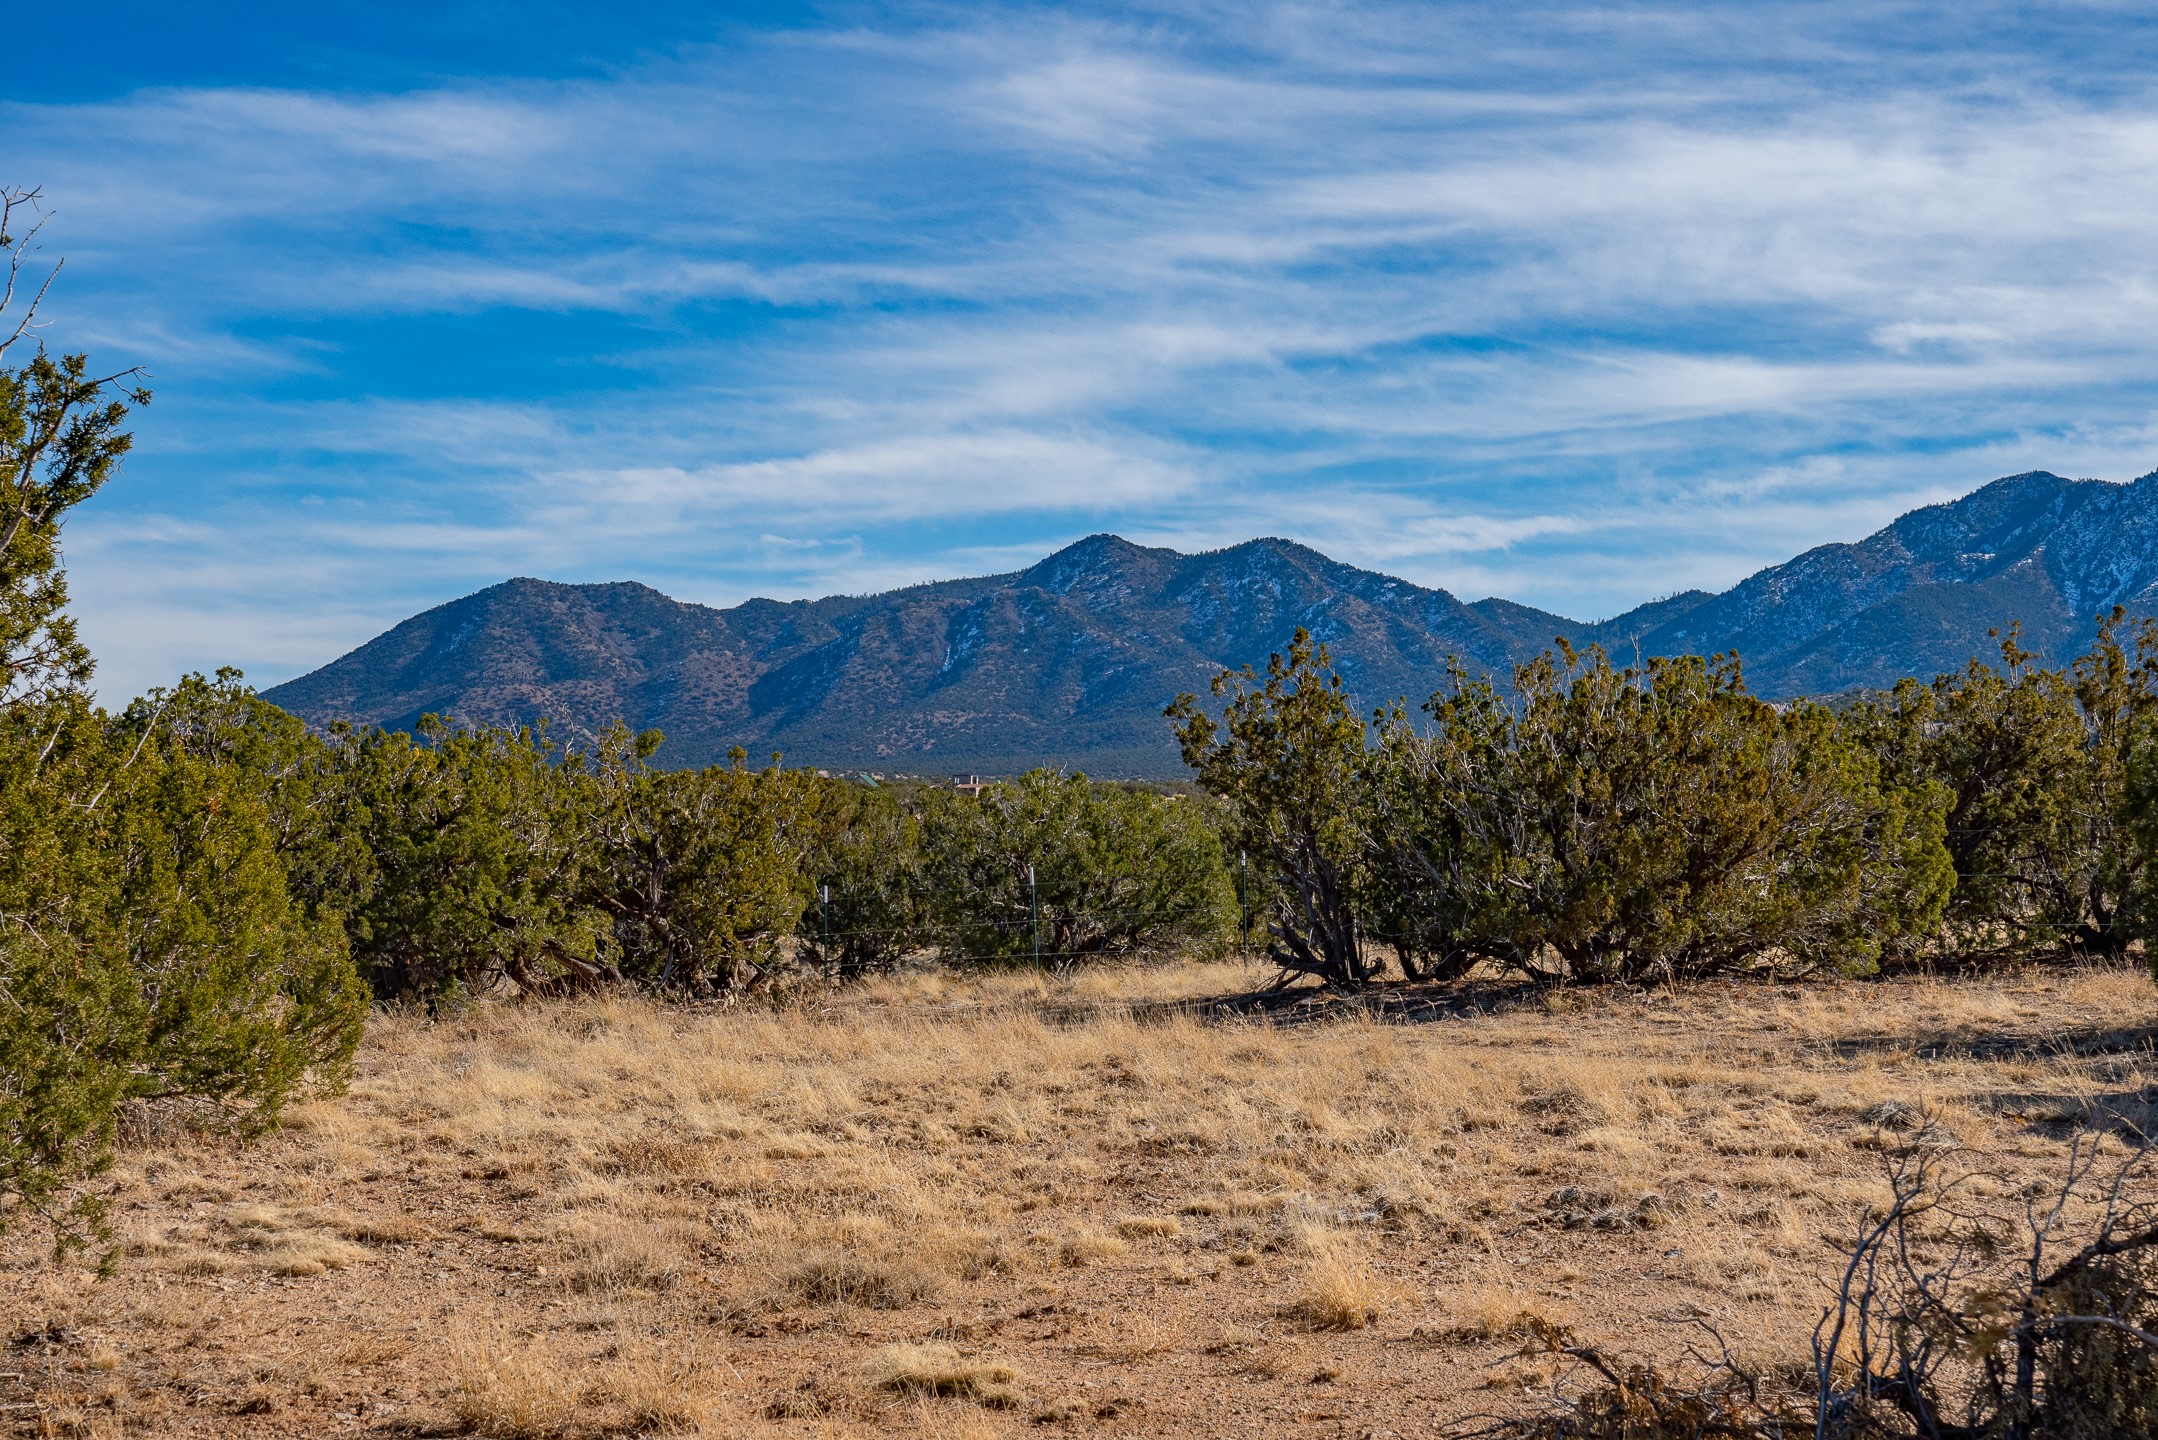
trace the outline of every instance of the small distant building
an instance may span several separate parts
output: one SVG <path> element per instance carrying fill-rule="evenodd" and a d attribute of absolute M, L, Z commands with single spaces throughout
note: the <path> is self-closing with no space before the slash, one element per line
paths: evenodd
<path fill-rule="evenodd" d="M 967 774 L 951 776 L 951 786 L 954 791 L 977 798 L 991 782 L 985 782 L 979 775 Z"/>

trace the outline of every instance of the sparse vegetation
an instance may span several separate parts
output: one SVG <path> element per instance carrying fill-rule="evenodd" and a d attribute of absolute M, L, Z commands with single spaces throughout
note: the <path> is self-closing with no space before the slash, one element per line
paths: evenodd
<path fill-rule="evenodd" d="M 1734 1355 L 1712 1325 L 1701 1325 L 1716 1354 L 1695 1347 L 1683 1368 L 1621 1359 L 1556 1324 L 1531 1321 L 1537 1346 L 1593 1377 L 1582 1391 L 1559 1389 L 1543 1411 L 1483 1426 L 1475 1433 L 1535 1440 L 1734 1437 L 1738 1440 L 1778 1440 L 1801 1433 L 1822 1440 L 2071 1440 L 2158 1435 L 2158 1205 L 2147 1198 L 2152 1150 L 2140 1135 L 2100 1175 L 2104 1139 L 2072 1141 L 2058 1177 L 2018 1185 L 1927 1134 L 1930 1126 L 1889 1154 L 1886 1199 L 1865 1213 L 1831 1280 L 1832 1301 L 1811 1330 L 1810 1364 L 1777 1372 Z"/>
<path fill-rule="evenodd" d="M 1804 1392 L 1807 1339 L 1851 1235 L 1893 1201 L 1882 1161 L 1916 1145 L 1972 1171 L 1973 1198 L 2015 1219 L 2033 1187 L 2051 1194 L 2077 1141 L 2102 1144 L 2106 1179 L 2158 1081 L 2142 1039 L 2158 1021 L 2158 996 L 2137 969 L 2095 968 L 1776 986 L 1719 980 L 1668 992 L 1589 992 L 1408 1026 L 1374 1021 L 1377 997 L 1339 997 L 1306 1024 L 1187 1012 L 1184 1000 L 1246 989 L 1263 972 L 1223 963 L 874 977 L 813 1005 L 698 1007 L 614 995 L 379 1014 L 346 1094 L 300 1104 L 274 1134 L 241 1147 L 183 1128 L 131 1130 L 104 1185 L 124 1256 L 111 1281 L 54 1268 L 28 1232 L 0 1251 L 0 1309 L 45 1339 L 9 1349 L 0 1402 L 108 1415 L 139 1433 L 238 1435 L 261 1414 L 285 1433 L 334 1433 L 340 1411 L 415 1430 L 460 1423 L 501 1433 L 916 1434 L 973 1420 L 1019 1432 L 1117 1423 L 1160 1434 L 1272 1433 L 1282 1415 L 1334 1412 L 1355 1429 L 1415 1430 L 1496 1410 L 1534 1417 L 1564 1368 L 1572 1388 L 1595 1378 L 1544 1348 L 1542 1326 L 1691 1387 L 1686 1351 L 1712 1322 L 1748 1368 Z M 893 1347 L 921 1347 L 974 1375 L 934 1366 L 882 1369 Z"/>
<path fill-rule="evenodd" d="M 453 1383 L 452 1416 L 466 1432 L 491 1440 L 549 1440 L 566 1432 L 578 1410 L 577 1389 L 550 1358 L 533 1346 L 500 1335 L 458 1338 L 451 1351 Z"/>
<path fill-rule="evenodd" d="M 887 1347 L 871 1359 L 868 1369 L 869 1378 L 877 1389 L 911 1395 L 964 1398 L 994 1409 L 1015 1409 L 1023 1397 L 1017 1387 L 1018 1371 L 1000 1360 L 966 1357 L 949 1344 L 900 1344 Z"/>
<path fill-rule="evenodd" d="M 1398 1297 L 1353 1240 L 1329 1235 L 1309 1247 L 1311 1252 L 1306 1271 L 1294 1296 L 1286 1307 L 1286 1313 L 1315 1330 L 1355 1330 L 1376 1323 Z"/>

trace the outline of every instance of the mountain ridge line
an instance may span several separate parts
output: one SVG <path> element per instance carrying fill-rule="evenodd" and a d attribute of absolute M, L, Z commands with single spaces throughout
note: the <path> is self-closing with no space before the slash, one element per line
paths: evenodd
<path fill-rule="evenodd" d="M 1911 511 L 1864 539 L 1818 546 L 1720 592 L 1685 590 L 1590 624 L 1496 596 L 1465 603 L 1449 592 L 1343 563 L 1293 539 L 1270 536 L 1191 554 L 1098 532 L 1019 570 L 860 594 L 706 607 L 631 580 L 574 585 L 516 576 L 416 615 L 321 668 L 264 692 L 266 698 L 317 724 L 340 720 L 402 728 L 429 711 L 476 723 L 528 723 L 544 716 L 574 731 L 596 730 L 617 719 L 667 733 L 663 764 L 710 764 L 736 745 L 830 768 L 1007 772 L 1047 763 L 1145 779 L 1182 773 L 1160 709 L 1222 668 L 1264 663 L 1300 625 L 1328 644 L 1349 685 L 1367 700 L 1422 699 L 1439 686 L 1449 655 L 1496 677 L 1564 635 L 1623 654 L 1740 652 L 1754 688 L 1772 698 L 1836 692 L 1954 668 L 1994 650 L 1989 630 L 2020 622 L 2024 645 L 2057 662 L 2087 643 L 2094 615 L 2115 605 L 2158 614 L 2158 471 L 2127 482 L 2076 480 L 2034 470 L 1994 481 L 1958 499 Z"/>

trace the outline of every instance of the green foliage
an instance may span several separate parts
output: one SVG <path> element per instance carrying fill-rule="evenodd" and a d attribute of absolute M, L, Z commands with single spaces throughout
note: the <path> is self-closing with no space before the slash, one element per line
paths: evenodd
<path fill-rule="evenodd" d="M 2132 647 L 2119 639 L 2127 618 L 2122 608 L 2101 620 L 2095 645 L 2073 664 L 2070 675 L 2083 727 L 2083 762 L 2073 768 L 2079 793 L 2068 830 L 2076 861 L 2061 868 L 2061 882 L 2050 897 L 2053 922 L 2075 946 L 2097 954 L 2121 955 L 2136 932 L 2131 913 L 2151 879 L 2151 846 L 2131 842 L 2131 833 L 2146 822 L 2146 809 L 2129 794 L 2129 772 L 2135 754 L 2158 726 L 2158 623 L 2146 618 L 2134 627 Z"/>
<path fill-rule="evenodd" d="M 456 728 L 430 715 L 413 734 L 370 732 L 335 737 L 326 800 L 369 859 L 346 894 L 354 952 L 379 994 L 434 997 L 487 991 L 507 978 L 528 992 L 545 992 L 567 979 L 591 979 L 604 972 L 603 921 L 580 895 L 585 876 L 583 788 L 542 731 L 498 727 Z"/>
<path fill-rule="evenodd" d="M 1526 842 L 1520 905 L 1572 978 L 1676 978 L 1741 967 L 1776 952 L 1807 967 L 1860 971 L 1874 968 L 1882 942 L 1931 925 L 1948 893 L 1938 803 L 1923 794 L 1880 788 L 1874 758 L 1843 738 L 1827 710 L 1802 702 L 1779 710 L 1747 694 L 1735 660 L 1653 659 L 1640 669 L 1618 669 L 1594 651 L 1581 664 L 1569 651 L 1570 681 L 1547 656 L 1518 672 L 1513 801 L 1528 811 L 1516 824 Z"/>
<path fill-rule="evenodd" d="M 1226 844 L 1257 859 L 1271 898 L 1274 958 L 1290 973 L 1353 986 L 1378 974 L 1380 940 L 1411 979 L 1456 978 L 1483 964 L 1552 980 L 1659 980 L 1754 968 L 1869 973 L 1887 962 L 2020 956 L 2051 947 L 2110 957 L 2158 934 L 2158 621 L 2099 616 L 2093 647 L 2064 671 L 2042 669 L 2009 632 L 1997 666 L 1983 663 L 1832 709 L 1806 700 L 1775 707 L 1747 693 L 1736 656 L 1655 658 L 1625 669 L 1565 645 L 1516 670 L 1508 692 L 1457 667 L 1418 717 L 1401 701 L 1362 722 L 1325 653 L 1302 631 L 1261 679 L 1248 669 L 1217 676 L 1218 718 L 1188 694 L 1169 709 L 1187 764 L 1224 810 Z"/>
<path fill-rule="evenodd" d="M 807 872 L 818 891 L 803 911 L 798 927 L 803 943 L 815 946 L 820 965 L 843 979 L 891 971 L 907 955 L 932 943 L 921 819 L 890 788 L 837 781 L 822 785 Z"/>
<path fill-rule="evenodd" d="M 2123 779 L 2121 850 L 2128 859 L 2120 866 L 2127 883 L 2123 891 L 2121 931 L 2144 942 L 2145 958 L 2158 978 L 2158 726 L 2149 727 L 2132 740 Z"/>
<path fill-rule="evenodd" d="M 335 916 L 312 917 L 291 898 L 275 848 L 272 818 L 249 777 L 231 767 L 207 762 L 153 734 L 138 738 L 104 794 L 99 850 L 111 866 L 107 924 L 142 998 L 144 1028 L 140 1047 L 130 1059 L 132 1097 L 213 1101 L 245 1129 L 265 1126 L 309 1075 L 327 1084 L 341 1083 L 360 1034 L 366 1000 Z M 128 740 L 123 728 L 115 738 L 114 752 Z"/>
<path fill-rule="evenodd" d="M 2053 939 L 2046 900 L 2058 892 L 2071 860 L 2073 786 L 2068 773 L 2080 758 L 2081 727 L 2070 688 L 2060 673 L 2035 668 L 2011 639 L 2004 644 L 2002 669 L 1974 661 L 1962 674 L 1937 681 L 1928 766 L 1953 793 L 1948 839 L 1959 882 L 1951 920 L 1968 931 L 1971 943 L 2028 950 Z"/>
<path fill-rule="evenodd" d="M 13 1197 L 24 1210 L 53 1219 L 66 1235 L 73 1221 L 98 1218 L 94 1200 L 69 1188 L 108 1165 L 119 1103 L 130 1092 L 130 1059 L 140 1050 L 145 1025 L 140 991 L 113 936 L 109 898 L 116 887 L 115 863 L 98 847 L 100 817 L 80 807 L 111 781 L 110 738 L 95 712 L 79 696 L 62 696 L 36 706 L 18 703 L 0 713 L 0 1198 Z M 0 1226 L 12 1213 L 0 1207 Z"/>
<path fill-rule="evenodd" d="M 660 771 L 648 763 L 660 740 L 656 731 L 633 737 L 619 725 L 579 760 L 590 774 L 586 835 L 589 901 L 610 917 L 623 975 L 662 988 L 709 996 L 754 979 L 781 961 L 783 941 L 794 933 L 811 894 L 803 866 L 814 842 L 814 776 L 779 769 L 749 770 L 739 749 L 728 766 L 692 771 Z"/>
<path fill-rule="evenodd" d="M 934 934 L 948 961 L 962 963 L 1026 963 L 1034 960 L 1037 919 L 1041 962 L 1057 966 L 1178 947 L 1201 948 L 1220 943 L 1234 927 L 1234 897 L 1218 839 L 1192 802 L 1129 788 L 1092 782 L 1083 775 L 1035 769 L 1014 781 L 990 786 L 977 799 L 941 791 L 930 806 L 923 827 Z"/>
<path fill-rule="evenodd" d="M 373 894 L 379 878 L 364 822 L 366 812 L 353 761 L 357 737 L 342 733 L 333 744 L 308 730 L 303 721 L 257 697 L 237 670 L 227 668 L 211 678 L 190 674 L 169 690 L 154 690 L 128 707 L 122 721 L 132 734 L 154 731 L 169 745 L 232 774 L 264 808 L 275 852 L 285 868 L 288 891 L 311 915 L 354 916 Z"/>
<path fill-rule="evenodd" d="M 1464 677 L 1426 706 L 1434 727 L 1419 732 L 1398 706 L 1383 719 L 1370 773 L 1374 819 L 1368 902 L 1417 973 L 1457 974 L 1479 958 L 1554 978 L 1659 980 L 1741 968 L 1768 957 L 1809 968 L 1870 971 L 1884 946 L 1932 926 L 1951 881 L 1940 839 L 1942 795 L 1880 784 L 1874 756 L 1842 734 L 1829 711 L 1804 702 L 1779 710 L 1746 693 L 1735 661 L 1684 657 L 1620 670 L 1596 650 L 1581 655 L 1563 647 L 1516 671 L 1513 702 Z"/>
<path fill-rule="evenodd" d="M 176 1103 L 242 1131 L 263 1127 L 306 1083 L 341 1084 L 360 1034 L 365 1001 L 334 917 L 314 917 L 292 899 L 272 844 L 273 820 L 243 772 L 201 758 L 163 736 L 102 715 L 79 696 L 61 693 L 10 706 L 0 718 L 0 1079 L 0 1189 L 58 1223 L 65 1237 L 77 1222 L 98 1220 L 95 1202 L 74 1186 L 107 1163 L 119 1104 L 129 1101 Z"/>
<path fill-rule="evenodd" d="M 1961 672 L 1936 678 L 1929 686 L 1906 680 L 1894 692 L 1854 708 L 1847 722 L 1879 756 L 1888 774 L 1943 784 L 1950 796 L 1946 838 L 1957 881 L 1946 919 L 1945 946 L 1961 954 L 2014 956 L 2061 944 L 2104 956 L 2122 953 L 2134 933 L 2128 914 L 2145 884 L 2150 846 L 2134 839 L 2143 821 L 2130 784 L 2133 755 L 2158 714 L 2158 631 L 2147 620 L 2138 627 L 2131 647 L 2120 640 L 2125 613 L 2102 617 L 2094 645 L 2065 673 L 2037 667 L 2012 630 L 2002 641 L 1999 668 L 1974 660 Z"/>
<path fill-rule="evenodd" d="M 1627 670 L 1563 646 L 1516 671 L 1511 699 L 1457 668 L 1419 726 L 1398 703 L 1366 729 L 1320 650 L 1301 631 L 1288 656 L 1273 656 L 1265 682 L 1229 671 L 1215 685 L 1230 700 L 1217 723 L 1187 695 L 1172 710 L 1188 762 L 1231 814 L 1231 842 L 1264 858 L 1274 883 L 1274 957 L 1285 969 L 1341 985 L 1365 982 L 1378 970 L 1365 934 L 1391 942 L 1409 978 L 1452 978 L 1483 962 L 1547 978 L 1657 980 L 1739 969 L 1771 957 L 1788 967 L 1870 971 L 1886 948 L 1927 933 L 1946 901 L 1952 877 L 1940 838 L 1945 795 L 1927 783 L 1882 783 L 1878 759 L 1819 705 L 1769 706 L 1746 692 L 1735 660 L 1657 659 Z"/>
<path fill-rule="evenodd" d="M 81 693 L 92 666 L 67 613 L 59 543 L 64 517 L 103 486 L 128 448 L 127 407 L 149 399 L 127 374 L 97 377 L 82 356 L 50 357 L 42 348 L 18 366 L 7 353 L 29 334 L 35 301 L 0 342 L 0 1228 L 26 1213 L 48 1218 L 64 1243 L 103 1228 L 97 1201 L 82 1183 L 108 1165 L 121 1105 L 172 1104 L 243 1131 L 267 1125 L 306 1083 L 340 1084 L 359 1038 L 365 1002 L 336 916 L 294 900 L 278 845 L 282 806 L 247 763 L 158 725 L 166 696 L 112 718 Z M 27 240 L 8 233 L 36 194 L 0 191 L 0 248 L 9 251 L 1 313 L 15 297 Z M 185 704 L 204 714 L 239 703 L 197 679 Z"/>
<path fill-rule="evenodd" d="M 1400 702 L 1377 715 L 1376 742 L 1364 761 L 1368 856 L 1359 897 L 1373 933 L 1394 945 L 1408 979 L 1454 979 L 1484 960 L 1521 971 L 1536 961 L 1538 945 L 1526 922 L 1515 860 L 1529 845 L 1511 790 L 1513 715 L 1489 681 L 1470 678 L 1457 661 L 1449 667 L 1449 686 L 1426 703 L 1433 727 L 1420 728 Z"/>
<path fill-rule="evenodd" d="M 67 512 L 99 491 L 132 441 L 121 427 L 129 410 L 123 400 L 106 398 L 127 377 L 93 375 L 84 356 L 50 357 L 41 349 L 20 368 L 0 364 L 0 702 L 85 684 L 92 664 L 65 609 L 69 593 L 59 563 L 59 530 Z M 148 391 L 130 385 L 123 393 L 136 404 L 148 403 Z"/>
<path fill-rule="evenodd" d="M 1354 902 L 1367 845 L 1365 823 L 1366 730 L 1325 650 L 1299 627 L 1287 655 L 1271 655 L 1263 683 L 1249 667 L 1216 676 L 1213 694 L 1228 701 L 1218 722 L 1188 693 L 1168 707 L 1184 759 L 1204 789 L 1224 803 L 1230 843 L 1260 864 L 1271 886 L 1271 955 L 1286 973 L 1309 973 L 1329 983 L 1359 985 L 1376 974 L 1377 960 L 1365 950 Z"/>
<path fill-rule="evenodd" d="M 0 704 L 75 689 L 88 682 L 92 662 L 65 610 L 68 594 L 60 563 L 60 530 L 67 513 L 102 489 L 132 442 L 123 425 L 130 405 L 148 404 L 150 397 L 132 370 L 98 376 L 83 355 L 49 356 L 32 327 L 43 289 L 20 304 L 24 267 L 41 220 L 24 225 L 38 210 L 38 191 L 0 187 L 0 244 L 6 272 L 0 279 Z M 27 340 L 36 348 L 26 363 L 12 363 L 9 352 Z"/>

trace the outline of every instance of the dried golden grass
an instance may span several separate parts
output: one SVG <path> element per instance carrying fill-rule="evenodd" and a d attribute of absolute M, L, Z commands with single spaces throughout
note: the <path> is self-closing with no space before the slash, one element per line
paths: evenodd
<path fill-rule="evenodd" d="M 451 1351 L 452 1413 L 467 1432 L 491 1440 L 545 1440 L 566 1433 L 578 1413 L 578 1389 L 553 1359 L 533 1345 L 518 1343 L 498 1334 L 460 1340 Z"/>
<path fill-rule="evenodd" d="M 1875 1196 L 1875 1146 L 1909 1142 L 1911 1114 L 2040 1171 L 2060 1152 L 2046 1126 L 2088 1123 L 2158 1080 L 2148 1056 L 2079 1057 L 2047 1048 L 2063 1028 L 2147 1025 L 2158 1011 L 2147 977 L 2103 971 L 2020 980 L 1713 990 L 1659 997 L 1596 996 L 1423 1025 L 1384 1025 L 1356 1015 L 1300 1027 L 1140 1015 L 1143 1004 L 1248 986 L 1235 968 L 1201 966 L 1049 976 L 901 977 L 843 992 L 819 1008 L 689 1011 L 620 998 L 377 1017 L 350 1097 L 304 1106 L 300 1123 L 238 1166 L 173 1140 L 125 1158 L 117 1176 L 141 1269 L 181 1288 L 233 1292 L 348 1267 L 331 1285 L 393 1273 L 412 1296 L 440 1275 L 535 1340 L 465 1343 L 448 1406 L 482 1434 L 741 1429 L 744 1416 L 848 1428 L 944 1381 L 883 1385 L 862 1363 L 892 1341 L 933 1336 L 958 1364 L 991 1333 L 1053 1392 L 1072 1353 L 1151 1374 L 1236 1315 L 1265 1333 L 1217 1357 L 1253 1384 L 1304 1384 L 1340 1350 L 1416 1332 L 1462 1346 L 1515 1344 L 1530 1315 L 1595 1329 L 1629 1322 L 1594 1291 L 1712 1301 L 1758 1330 L 1807 1325 L 1822 1242 Z M 745 1377 L 707 1365 L 673 1411 L 658 1337 L 714 1323 L 748 1347 L 788 1344 L 831 1361 L 805 1383 L 796 1359 Z M 325 1344 L 318 1376 L 265 1364 L 267 1404 L 301 1405 L 305 1383 L 353 1388 L 442 1342 L 437 1320 L 386 1328 L 379 1313 L 353 1321 L 401 1335 L 372 1362 Z M 2024 1051 L 1921 1057 L 1916 1046 L 1998 1037 L 2005 1029 L 2033 1037 Z M 200 1350 L 186 1306 L 145 1307 L 146 1325 Z"/>
<path fill-rule="evenodd" d="M 1079 1268 L 1117 1258 L 1126 1254 L 1129 1248 L 1119 1235 L 1103 1233 L 1090 1229 L 1082 1229 L 1061 1238 L 1056 1246 L 1059 1262 L 1068 1267 Z"/>
<path fill-rule="evenodd" d="M 256 1268 L 281 1277 L 308 1277 L 367 1261 L 371 1251 L 344 1238 L 347 1228 L 343 1222 L 306 1210 L 295 1211 L 274 1204 L 248 1203 L 218 1206 L 201 1218 L 166 1224 L 135 1238 L 127 1249 L 161 1267 L 187 1275 L 215 1275 Z"/>
<path fill-rule="evenodd" d="M 1344 1238 L 1328 1236 L 1309 1245 L 1311 1252 L 1296 1292 L 1283 1310 L 1309 1329 L 1340 1331 L 1361 1329 L 1375 1323 L 1403 1300 L 1402 1288 L 1383 1275 L 1369 1257 Z"/>
<path fill-rule="evenodd" d="M 619 1406 L 619 1423 L 637 1434 L 673 1436 L 713 1432 L 718 1422 L 717 1379 L 714 1368 L 695 1348 L 647 1349 L 613 1363 L 598 1388 L 598 1393 Z"/>
<path fill-rule="evenodd" d="M 1482 1341 L 1511 1339 L 1530 1335 L 1537 1325 L 1558 1325 L 1566 1323 L 1566 1315 L 1511 1286 L 1474 1282 L 1452 1288 L 1440 1296 L 1441 1322 L 1427 1331 L 1438 1338 L 1461 1341 Z"/>
<path fill-rule="evenodd" d="M 486 1014 L 481 1039 L 446 1047 L 422 1026 L 381 1038 L 390 1060 L 369 1078 L 369 1099 L 484 1163 L 549 1177 L 541 1195 L 600 1232 L 640 1185 L 690 1176 L 739 1201 L 727 1286 L 761 1301 L 904 1307 L 1025 1264 L 1026 1237 L 1053 1234 L 1049 1263 L 1093 1266 L 1176 1235 L 1171 1226 L 1278 1214 L 1294 1202 L 1368 1230 L 1466 1238 L 1486 1219 L 1574 1183 L 1611 1198 L 1582 1211 L 1587 1228 L 1651 1229 L 1675 1223 L 1757 1233 L 1756 1247 L 1791 1252 L 1845 1198 L 1820 1182 L 1822 1149 L 1849 1145 L 1837 1127 L 1888 1104 L 1933 1105 L 1978 1067 L 1936 1066 L 1921 1087 L 1897 1074 L 1893 1051 L 1822 1065 L 1807 1047 L 1879 1029 L 1878 991 L 1850 985 L 1763 995 L 1757 1007 L 1783 1039 L 1774 1079 L 1718 1029 L 1599 1015 L 1593 1003 L 1558 1017 L 1534 1011 L 1409 1030 L 1354 1020 L 1293 1032 L 1131 1017 L 1126 1004 L 1234 988 L 1249 976 L 1223 966 L 1089 973 L 1070 985 L 1037 976 L 909 976 L 871 982 L 825 1013 L 746 1011 L 696 1018 L 620 1000 Z M 1174 1219 L 1072 1207 L 1091 1187 L 1092 1153 L 1105 1147 L 1171 1159 L 1190 1185 Z M 664 1288 L 686 1248 L 587 1234 L 572 1280 L 597 1290 Z M 1998 1021 L 2015 1007 L 1984 986 L 1899 986 L 1898 1009 L 1949 1035 Z M 2149 1006 L 2142 978 L 2099 972 L 2070 982 L 2083 1004 Z M 1690 1214 L 1673 1174 L 1698 1191 L 1739 1190 L 1777 1199 Z M 1083 1024 L 1045 1021 L 1045 1007 L 1104 1006 Z M 2057 1093 L 2077 1088 L 2060 1065 L 2023 1068 Z M 1746 1259 L 1710 1269 L 1747 1284 Z M 346 1125 L 340 1144 L 369 1144 L 361 1128 Z M 2084 1107 L 2092 1098 L 2065 1092 L 2048 1103 Z"/>
<path fill-rule="evenodd" d="M 563 1226 L 555 1245 L 565 1283 L 579 1291 L 598 1294 L 667 1288 L 677 1282 L 682 1275 L 686 1237 L 676 1234 L 674 1227 L 644 1217 L 604 1214 L 574 1217 Z"/>
<path fill-rule="evenodd" d="M 1127 1215 L 1116 1221 L 1116 1231 L 1119 1236 L 1131 1240 L 1170 1238 L 1178 1236 L 1182 1229 L 1181 1224 L 1172 1217 Z"/>
<path fill-rule="evenodd" d="M 949 1344 L 891 1344 L 876 1354 L 866 1368 L 866 1378 L 876 1389 L 910 1395 L 963 1398 L 997 1410 L 1015 1408 L 1023 1401 L 1017 1368 L 998 1358 L 966 1356 Z"/>
<path fill-rule="evenodd" d="M 954 1223 L 933 1212 L 917 1213 L 902 1222 L 873 1213 L 850 1211 L 822 1218 L 757 1215 L 739 1251 L 733 1290 L 738 1307 L 776 1308 L 795 1301 L 892 1311 L 936 1298 L 952 1285 L 1012 1269 L 1017 1264 L 1013 1250 L 999 1236 L 974 1226 Z"/>

